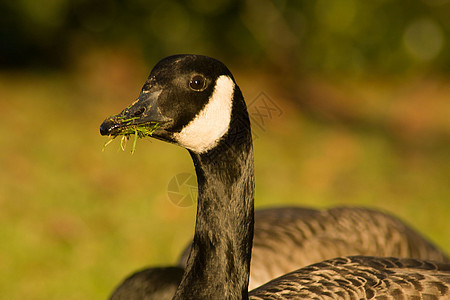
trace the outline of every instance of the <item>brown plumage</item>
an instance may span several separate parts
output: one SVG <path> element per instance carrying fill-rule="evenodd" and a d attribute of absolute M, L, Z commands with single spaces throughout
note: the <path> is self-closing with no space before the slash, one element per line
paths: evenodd
<path fill-rule="evenodd" d="M 301 267 L 325 260 L 341 256 L 361 255 L 372 256 L 390 256 L 404 258 L 413 258 L 449 262 L 448 257 L 420 234 L 398 219 L 388 214 L 367 208 L 347 207 L 338 207 L 321 211 L 299 212 L 297 208 L 286 208 L 263 210 L 255 214 L 255 230 L 251 266 L 251 278 L 249 288 L 257 287 L 271 279 Z"/>
<path fill-rule="evenodd" d="M 388 257 L 384 258 L 361 256 L 352 257 L 343 257 L 327 260 L 298 270 L 273 280 L 250 292 L 249 299 L 255 300 L 260 299 L 270 300 L 293 299 L 383 299 L 387 300 L 410 299 L 418 300 L 423 299 L 431 300 L 436 299 L 450 299 L 450 264 L 430 262 L 414 259 L 403 259 Z"/>

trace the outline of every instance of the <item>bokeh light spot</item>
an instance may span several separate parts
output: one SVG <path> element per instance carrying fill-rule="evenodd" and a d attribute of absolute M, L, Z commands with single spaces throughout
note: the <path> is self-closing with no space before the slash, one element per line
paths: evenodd
<path fill-rule="evenodd" d="M 409 54 L 418 61 L 432 61 L 441 51 L 444 44 L 444 35 L 440 26 L 434 21 L 428 18 L 423 18 L 411 22 L 405 31 L 403 37 L 404 44 Z"/>

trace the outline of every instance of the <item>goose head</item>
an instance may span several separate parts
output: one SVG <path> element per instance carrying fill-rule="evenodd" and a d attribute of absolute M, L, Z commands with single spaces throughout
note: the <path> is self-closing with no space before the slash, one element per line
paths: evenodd
<path fill-rule="evenodd" d="M 156 64 L 142 88 L 139 96 L 133 103 L 118 114 L 108 118 L 100 125 L 100 134 L 116 136 L 128 131 L 132 128 L 152 128 L 152 137 L 179 145 L 197 154 L 205 153 L 218 145 L 230 131 L 230 125 L 233 119 L 239 118 L 244 113 L 243 122 L 238 122 L 241 129 L 249 130 L 248 116 L 242 95 L 231 73 L 223 63 L 210 57 L 197 55 L 176 55 L 165 58 Z"/>

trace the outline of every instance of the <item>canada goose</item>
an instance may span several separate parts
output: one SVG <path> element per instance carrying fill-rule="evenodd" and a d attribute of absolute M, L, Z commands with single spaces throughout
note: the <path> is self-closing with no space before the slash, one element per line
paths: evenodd
<path fill-rule="evenodd" d="M 448 298 L 450 294 L 450 265 L 413 259 L 381 258 L 366 256 L 336 258 L 303 268 L 275 279 L 248 293 L 254 217 L 253 207 L 254 187 L 253 153 L 249 119 L 243 97 L 230 72 L 222 63 L 209 57 L 193 55 L 180 55 L 168 57 L 159 62 L 152 71 L 137 101 L 117 115 L 106 119 L 99 129 L 103 135 L 119 135 L 139 127 L 152 127 L 153 137 L 176 144 L 188 149 L 195 166 L 198 183 L 198 202 L 195 232 L 192 248 L 182 280 L 173 299 L 248 299 L 280 299 L 331 297 L 369 299 L 375 297 L 396 297 L 407 296 Z M 154 121 L 159 124 L 156 129 L 153 125 Z"/>

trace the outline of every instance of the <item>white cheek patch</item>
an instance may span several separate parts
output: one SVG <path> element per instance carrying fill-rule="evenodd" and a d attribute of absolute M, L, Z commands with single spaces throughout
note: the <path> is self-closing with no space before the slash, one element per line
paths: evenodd
<path fill-rule="evenodd" d="M 205 107 L 198 113 L 194 119 L 190 122 L 178 133 L 174 135 L 177 142 L 182 146 L 197 153 L 203 153 L 215 147 L 220 139 L 228 130 L 231 118 L 232 103 L 234 91 L 234 83 L 230 77 L 223 75 L 217 79 L 213 93 Z"/>

